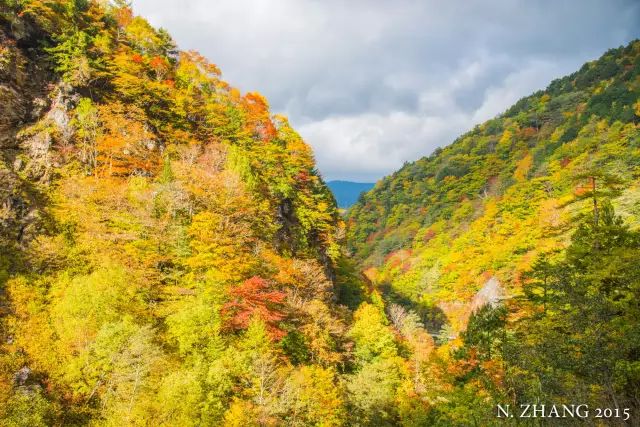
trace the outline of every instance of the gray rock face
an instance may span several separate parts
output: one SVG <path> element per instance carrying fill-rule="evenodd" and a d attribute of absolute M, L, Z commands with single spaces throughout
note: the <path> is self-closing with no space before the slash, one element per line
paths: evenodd
<path fill-rule="evenodd" d="M 37 179 L 44 176 L 49 163 L 50 150 L 52 143 L 52 134 L 41 130 L 22 136 L 23 131 L 43 119 L 47 114 L 52 113 L 51 118 L 45 119 L 55 125 L 60 124 L 62 128 L 69 127 L 68 119 L 60 112 L 52 112 L 52 105 L 47 94 L 53 87 L 47 84 L 49 75 L 44 66 L 40 65 L 37 59 L 29 58 L 27 52 L 19 47 L 16 34 L 8 34 L 0 27 L 0 253 L 19 247 L 27 240 L 37 235 L 41 216 L 38 207 L 38 201 L 41 197 L 37 188 Z M 23 28 L 16 24 L 15 28 Z"/>
<path fill-rule="evenodd" d="M 17 124 L 21 122 L 27 111 L 24 100 L 16 89 L 6 84 L 0 84 L 0 104 L 3 110 L 0 114 L 0 149 L 9 148 L 15 148 L 15 129 Z"/>
<path fill-rule="evenodd" d="M 69 144 L 73 135 L 70 113 L 76 101 L 74 96 L 69 95 L 67 89 L 62 85 L 57 85 L 52 93 L 52 101 L 50 107 L 39 121 L 34 125 L 23 130 L 18 136 L 19 144 L 28 159 L 26 167 L 26 173 L 31 180 L 47 179 L 51 169 L 54 164 L 52 158 L 54 139 L 56 143 L 63 146 Z"/>
<path fill-rule="evenodd" d="M 502 301 L 505 297 L 505 292 L 499 281 L 496 277 L 491 277 L 476 294 L 471 302 L 471 311 L 474 312 L 488 304 L 494 307 Z"/>
<path fill-rule="evenodd" d="M 25 384 L 29 378 L 30 374 L 31 374 L 31 370 L 29 367 L 25 366 L 20 369 L 20 370 L 16 372 L 14 379 L 16 384 L 21 386 Z"/>
<path fill-rule="evenodd" d="M 15 42 L 9 38 L 0 31 L 0 149 L 8 148 L 16 145 L 15 144 L 16 127 L 26 118 L 28 111 L 29 101 L 24 92 L 26 80 L 25 70 L 26 60 L 19 50 L 15 47 Z"/>

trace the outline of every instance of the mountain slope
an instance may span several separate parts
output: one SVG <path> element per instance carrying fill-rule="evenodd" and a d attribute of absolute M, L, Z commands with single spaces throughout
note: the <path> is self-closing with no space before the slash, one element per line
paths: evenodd
<path fill-rule="evenodd" d="M 2 1 L 0 9 L 0 331 L 0 425 L 147 425 L 153 421 L 165 425 L 217 425 L 256 419 L 271 420 L 296 415 L 340 420 L 343 416 L 335 368 L 347 361 L 346 308 L 336 306 L 336 277 L 340 255 L 341 220 L 332 195 L 316 171 L 312 151 L 282 116 L 272 115 L 265 99 L 258 93 L 243 94 L 222 80 L 217 67 L 195 52 L 179 52 L 169 35 L 133 15 L 126 3 L 72 0 L 44 1 Z M 320 386 L 322 398 L 333 403 L 309 412 L 286 402 L 279 388 L 284 383 L 294 395 L 303 389 L 305 375 Z M 256 400 L 254 387 L 266 370 L 280 379 L 267 400 Z"/>
<path fill-rule="evenodd" d="M 363 183 L 337 180 L 327 182 L 327 186 L 330 188 L 336 199 L 337 204 L 339 208 L 347 209 L 357 202 L 362 193 L 370 190 L 375 185 L 372 183 Z"/>
<path fill-rule="evenodd" d="M 361 279 L 349 257 L 343 256 L 345 229 L 331 193 L 316 172 L 312 152 L 283 116 L 273 115 L 260 93 L 243 94 L 222 80 L 219 68 L 197 53 L 179 51 L 168 34 L 134 15 L 125 0 L 8 0 L 0 3 L 0 422 L 11 426 L 158 425 L 301 426 L 494 425 L 496 403 L 585 401 L 595 406 L 631 408 L 637 423 L 640 285 L 640 234 L 624 226 L 604 198 L 618 196 L 614 203 L 630 225 L 637 216 L 638 136 L 637 113 L 638 44 L 612 52 L 602 61 L 520 104 L 505 117 L 476 130 L 440 154 L 410 166 L 369 193 L 350 219 L 353 246 L 373 282 Z M 571 242 L 565 254 L 551 254 L 535 263 L 529 277 L 522 275 L 537 254 Z M 476 310 L 463 334 L 464 312 L 468 300 Z M 575 197 L 596 199 L 595 221 L 591 220 L 592 200 L 569 204 Z M 584 211 L 586 216 L 577 227 L 570 217 Z M 578 174 L 588 162 L 603 168 Z M 523 295 L 508 298 L 524 282 Z"/>
<path fill-rule="evenodd" d="M 219 68 L 197 53 L 178 50 L 168 33 L 132 13 L 127 1 L 75 0 L 13 0 L 0 3 L 0 268 L 0 424 L 14 426 L 103 425 L 107 426 L 292 425 L 393 425 L 422 415 L 428 408 L 414 393 L 428 381 L 422 367 L 434 348 L 432 338 L 410 313 L 389 321 L 379 294 L 369 288 L 344 253 L 345 228 L 332 194 L 316 171 L 312 152 L 283 116 L 272 114 L 265 98 L 257 93 L 242 94 L 223 80 Z"/>
<path fill-rule="evenodd" d="M 552 404 L 559 402 L 580 402 L 584 408 L 614 408 L 605 415 L 607 425 L 640 425 L 638 402 L 639 389 L 640 315 L 637 302 L 640 298 L 640 102 L 640 40 L 609 51 L 598 60 L 584 65 L 578 72 L 551 83 L 548 88 L 523 99 L 500 116 L 476 127 L 447 147 L 406 166 L 376 184 L 348 213 L 349 247 L 373 287 L 385 302 L 389 319 L 406 319 L 407 313 L 422 324 L 436 337 L 437 349 L 431 352 L 421 372 L 428 372 L 429 384 L 413 391 L 430 409 L 414 412 L 413 425 L 522 425 L 521 413 L 513 413 L 496 422 L 496 405 L 531 409 L 531 402 L 545 403 L 550 424 L 598 423 L 598 410 L 577 414 Z"/>
<path fill-rule="evenodd" d="M 349 211 L 349 246 L 372 281 L 397 297 L 410 300 L 426 312 L 444 310 L 455 330 L 461 329 L 470 310 L 468 303 L 489 278 L 497 277 L 510 295 L 518 289 L 521 275 L 539 254 L 563 247 L 567 237 L 561 227 L 587 203 L 568 203 L 589 191 L 591 175 L 612 174 L 626 183 L 615 204 L 630 223 L 638 223 L 638 185 L 640 153 L 638 124 L 640 120 L 640 42 L 636 41 L 625 47 L 610 50 L 599 59 L 583 66 L 580 71 L 551 83 L 547 89 L 522 99 L 500 116 L 476 127 L 445 148 L 406 166 L 380 182 Z M 602 180 L 598 179 L 598 191 L 605 190 Z"/>

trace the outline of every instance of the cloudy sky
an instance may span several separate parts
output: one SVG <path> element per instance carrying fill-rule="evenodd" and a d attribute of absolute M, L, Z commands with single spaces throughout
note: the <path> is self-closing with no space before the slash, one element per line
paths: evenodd
<path fill-rule="evenodd" d="M 267 96 L 273 111 L 288 115 L 293 125 L 314 149 L 319 167 L 325 178 L 374 181 L 400 167 L 403 163 L 430 154 L 436 147 L 450 144 L 455 137 L 477 124 L 502 112 L 521 97 L 543 88 L 553 79 L 575 71 L 582 63 L 596 58 L 609 48 L 618 46 L 640 36 L 640 0 L 228 0 L 134 0 L 134 10 L 155 25 L 167 28 L 182 49 L 197 49 L 220 67 L 226 80 L 243 91 L 258 91 Z"/>

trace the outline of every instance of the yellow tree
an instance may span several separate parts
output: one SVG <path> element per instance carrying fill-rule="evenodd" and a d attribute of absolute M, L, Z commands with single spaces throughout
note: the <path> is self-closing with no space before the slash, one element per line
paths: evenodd
<path fill-rule="evenodd" d="M 145 122 L 145 115 L 143 111 L 134 106 L 116 102 L 99 106 L 98 108 L 102 131 L 97 140 L 97 159 L 99 175 L 114 176 L 122 176 L 134 174 L 148 175 L 154 173 L 159 165 L 159 144 L 154 135 L 148 128 Z"/>

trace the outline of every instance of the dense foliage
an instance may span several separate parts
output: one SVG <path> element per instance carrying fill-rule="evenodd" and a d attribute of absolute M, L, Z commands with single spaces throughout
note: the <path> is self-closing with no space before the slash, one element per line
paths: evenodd
<path fill-rule="evenodd" d="M 195 52 L 179 52 L 169 35 L 135 16 L 125 1 L 51 0 L 18 0 L 0 3 L 0 293 L 0 424 L 12 426 L 67 425 L 381 425 L 398 423 L 402 412 L 412 411 L 414 390 L 427 384 L 421 369 L 434 345 L 415 316 L 389 323 L 380 295 L 367 289 L 351 261 L 342 255 L 344 225 L 332 195 L 316 171 L 312 152 L 284 117 L 271 114 L 266 100 L 258 93 L 242 94 L 222 80 L 217 67 Z"/>
<path fill-rule="evenodd" d="M 460 330 L 466 315 L 458 302 L 468 302 L 490 277 L 496 277 L 508 288 L 519 289 L 522 275 L 539 255 L 566 246 L 573 217 L 586 207 L 593 182 L 600 197 L 614 197 L 614 204 L 629 223 L 638 223 L 638 179 L 640 175 L 640 42 L 636 41 L 624 47 L 610 50 L 597 60 L 586 64 L 578 72 L 552 82 L 547 89 L 522 99 L 500 116 L 481 124 L 446 147 L 403 168 L 382 180 L 349 211 L 350 248 L 375 283 L 387 287 L 397 295 L 427 308 L 438 304 L 450 316 L 454 329 Z"/>
<path fill-rule="evenodd" d="M 580 398 L 588 403 L 637 407 L 639 340 L 637 322 L 639 236 L 633 230 L 637 217 L 638 135 L 639 43 L 615 51 L 516 105 L 503 116 L 481 126 L 431 158 L 409 165 L 364 196 L 350 214 L 351 247 L 371 281 L 365 281 L 343 249 L 346 230 L 333 198 L 315 168 L 312 152 L 284 117 L 272 114 L 265 98 L 257 93 L 243 94 L 222 80 L 219 68 L 197 53 L 179 51 L 167 32 L 134 15 L 125 0 L 8 0 L 0 3 L 0 263 L 0 424 L 9 426 L 80 425 L 378 426 L 489 425 L 495 423 L 495 402 Z M 465 304 L 483 282 L 485 298 L 474 298 L 474 312 Z M 564 339 L 556 348 L 545 344 Z"/>
<path fill-rule="evenodd" d="M 476 127 L 447 147 L 408 165 L 377 183 L 375 188 L 362 196 L 348 214 L 350 248 L 374 286 L 388 299 L 412 308 L 441 344 L 432 366 L 446 366 L 438 395 L 448 403 L 431 408 L 429 422 L 447 424 L 454 418 L 466 426 L 496 422 L 486 418 L 499 404 L 582 403 L 601 408 L 629 409 L 632 424 L 638 422 L 640 384 L 637 376 L 640 324 L 637 316 L 640 203 L 640 42 L 635 41 L 583 66 L 579 72 L 552 82 L 547 89 L 521 100 L 500 116 Z M 623 416 L 606 421 L 623 425 Z"/>

